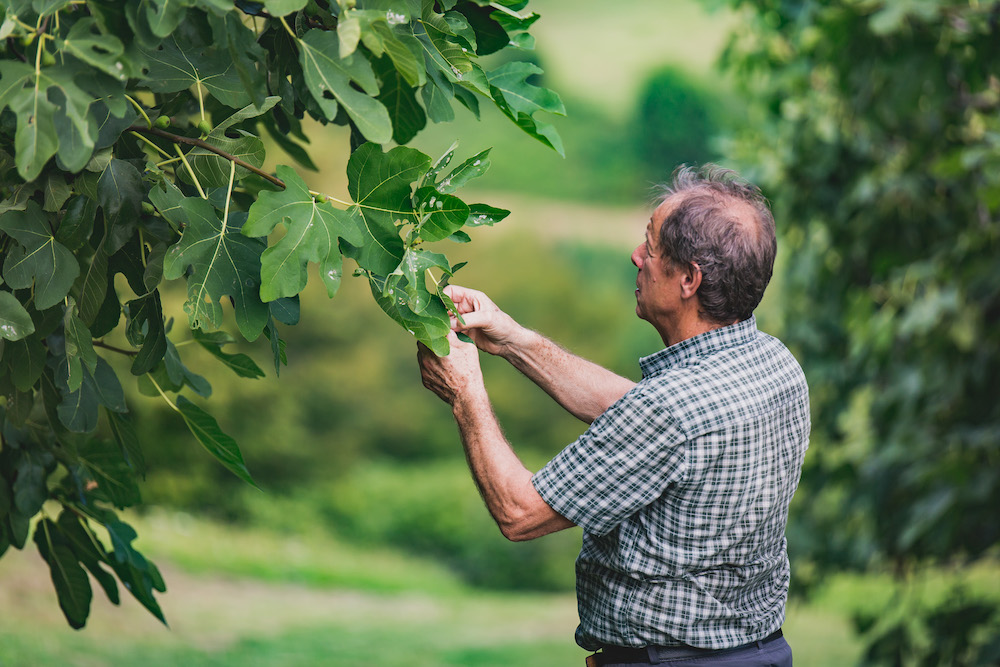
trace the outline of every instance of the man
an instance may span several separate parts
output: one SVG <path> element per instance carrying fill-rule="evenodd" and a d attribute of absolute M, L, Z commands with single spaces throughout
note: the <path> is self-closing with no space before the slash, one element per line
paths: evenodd
<path fill-rule="evenodd" d="M 440 358 L 421 345 L 418 354 L 424 384 L 452 406 L 472 473 L 491 514 L 508 540 L 527 540 L 576 525 L 583 527 L 583 544 L 577 563 L 577 591 L 580 619 L 576 643 L 598 653 L 587 660 L 597 665 L 791 665 L 791 651 L 781 634 L 789 576 L 784 533 L 789 505 L 799 477 L 810 425 L 807 387 L 799 365 L 779 341 L 757 330 L 753 313 L 771 276 L 776 247 L 773 217 L 758 189 L 739 180 L 733 172 L 710 165 L 702 170 L 678 169 L 631 259 L 637 268 L 636 314 L 656 328 L 667 348 L 640 360 L 643 378 L 638 384 L 571 354 L 510 318 L 480 292 L 455 286 L 448 291 L 463 319 L 452 327 L 470 335 L 475 345 L 460 342 L 453 333 L 451 354 Z M 504 357 L 590 428 L 534 475 L 526 469 L 506 441 L 492 411 L 478 361 L 478 349 Z"/>

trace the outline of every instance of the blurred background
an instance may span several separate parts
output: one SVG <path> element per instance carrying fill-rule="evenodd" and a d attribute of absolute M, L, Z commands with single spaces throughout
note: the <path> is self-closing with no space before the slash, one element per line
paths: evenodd
<path fill-rule="evenodd" d="M 469 261 L 453 281 L 483 290 L 515 318 L 596 362 L 638 379 L 637 359 L 662 346 L 653 329 L 634 318 L 632 248 L 640 242 L 656 191 L 677 164 L 719 161 L 759 182 L 773 202 L 781 238 L 776 275 L 758 312 L 759 327 L 786 340 L 807 371 L 813 395 L 814 435 L 788 534 L 794 573 L 785 629 L 799 664 L 998 664 L 997 468 L 998 228 L 997 4 L 935 2 L 826 3 L 538 0 L 537 50 L 523 54 L 543 67 L 546 86 L 561 92 L 569 114 L 556 122 L 566 147 L 565 159 L 520 133 L 496 111 L 424 130 L 412 144 L 436 158 L 457 138 L 461 160 L 491 145 L 492 168 L 464 198 L 509 208 L 513 214 L 496 228 L 471 230 L 472 243 L 447 247 L 452 262 Z M 85 631 L 66 627 L 41 561 L 33 551 L 8 553 L 0 564 L 0 608 L 18 612 L 0 619 L 0 664 L 149 665 L 582 665 L 585 652 L 575 646 L 574 560 L 581 540 L 578 528 L 526 544 L 507 544 L 491 521 L 467 472 L 449 409 L 421 386 L 412 339 L 375 307 L 364 278 L 348 279 L 332 302 L 311 278 L 298 326 L 286 328 L 288 365 L 275 378 L 264 343 L 243 348 L 269 373 L 263 380 L 243 381 L 207 357 L 187 366 L 210 371 L 212 413 L 239 444 L 260 491 L 243 484 L 208 457 L 163 403 L 132 394 L 149 470 L 142 491 L 146 509 L 130 518 L 141 537 L 136 545 L 163 569 L 169 592 L 159 597 L 171 629 L 164 628 L 130 599 L 114 608 L 98 593 Z M 585 428 L 504 363 L 484 357 L 487 385 L 507 435 L 529 468 L 537 469 Z M 320 171 L 305 174 L 312 189 L 344 194 L 348 136 L 315 124 L 310 152 Z M 289 162 L 274 148 L 271 163 Z"/>

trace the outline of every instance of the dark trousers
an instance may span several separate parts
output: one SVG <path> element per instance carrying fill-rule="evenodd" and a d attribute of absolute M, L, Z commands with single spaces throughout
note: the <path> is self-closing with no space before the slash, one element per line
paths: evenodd
<path fill-rule="evenodd" d="M 770 641 L 755 642 L 739 648 L 719 651 L 708 651 L 701 655 L 676 656 L 674 650 L 667 648 L 647 647 L 646 651 L 648 660 L 641 659 L 637 662 L 630 659 L 623 661 L 613 655 L 595 654 L 596 665 L 603 667 L 650 667 L 656 665 L 672 667 L 792 667 L 792 653 L 790 647 L 784 638 L 780 636 Z"/>

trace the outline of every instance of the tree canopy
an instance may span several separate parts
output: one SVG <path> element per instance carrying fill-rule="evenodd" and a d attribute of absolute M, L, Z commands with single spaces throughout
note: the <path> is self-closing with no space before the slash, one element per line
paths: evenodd
<path fill-rule="evenodd" d="M 528 30 L 538 17 L 523 0 L 263 0 L 141 0 L 0 0 L 0 396 L 0 553 L 25 547 L 35 518 L 34 542 L 49 566 L 61 609 L 73 628 L 86 624 L 92 595 L 90 574 L 112 602 L 119 603 L 118 581 L 154 615 L 164 620 L 155 595 L 166 587 L 156 567 L 132 546 L 137 534 L 115 511 L 137 504 L 144 459 L 119 374 L 132 374 L 144 394 L 166 401 L 200 444 L 233 474 L 254 484 L 237 444 L 192 396 L 210 397 L 210 383 L 184 363 L 183 345 L 193 343 L 244 379 L 266 374 L 248 355 L 226 349 L 237 340 L 267 338 L 277 374 L 287 358 L 280 328 L 296 324 L 311 265 L 331 298 L 339 288 L 347 257 L 369 281 L 375 302 L 387 315 L 436 352 L 447 353 L 450 301 L 442 290 L 458 267 L 427 243 L 470 240 L 463 228 L 496 224 L 509 212 L 483 203 L 466 203 L 454 193 L 490 167 L 488 147 L 454 166 L 456 145 L 437 160 L 405 145 L 427 124 L 452 121 L 456 104 L 478 116 L 480 103 L 492 103 L 522 131 L 561 153 L 561 141 L 546 115 L 565 113 L 558 95 L 528 80 L 542 70 L 515 54 L 534 45 Z M 351 153 L 347 168 L 349 200 L 310 190 L 293 166 L 262 170 L 270 144 L 305 168 L 312 168 L 303 119 L 350 127 Z M 185 323 L 165 320 L 163 287 L 178 279 L 186 282 Z"/>
<path fill-rule="evenodd" d="M 735 36 L 726 57 L 729 69 L 762 104 L 762 122 L 733 146 L 771 194 L 785 240 L 784 332 L 807 368 L 813 401 L 814 436 L 790 533 L 791 549 L 820 570 L 887 566 L 918 579 L 924 566 L 961 564 L 995 554 L 1000 528 L 994 516 L 1000 503 L 1000 403 L 996 398 L 996 378 L 1000 373 L 1000 83 L 1000 3 L 931 0 L 918 2 L 789 2 L 733 1 L 751 27 Z M 1000 615 L 968 591 L 959 591 L 941 608 L 886 612 L 883 619 L 859 618 L 859 628 L 871 630 L 868 660 L 882 664 L 993 664 L 1000 656 Z"/>

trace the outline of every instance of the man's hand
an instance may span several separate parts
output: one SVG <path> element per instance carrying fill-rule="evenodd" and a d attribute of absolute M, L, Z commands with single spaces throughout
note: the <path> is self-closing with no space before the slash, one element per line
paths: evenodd
<path fill-rule="evenodd" d="M 452 328 L 470 336 L 478 348 L 492 355 L 502 355 L 505 349 L 509 346 L 522 327 L 508 315 L 502 311 L 482 292 L 455 285 L 449 285 L 444 290 L 454 303 L 457 311 L 462 317 L 463 322 L 459 322 L 456 318 L 452 317 Z"/>
<path fill-rule="evenodd" d="M 453 331 L 448 336 L 451 351 L 446 357 L 439 357 L 422 343 L 418 343 L 418 361 L 424 386 L 434 392 L 443 400 L 453 406 L 460 397 L 473 395 L 478 392 L 486 393 L 476 345 L 461 342 Z"/>

